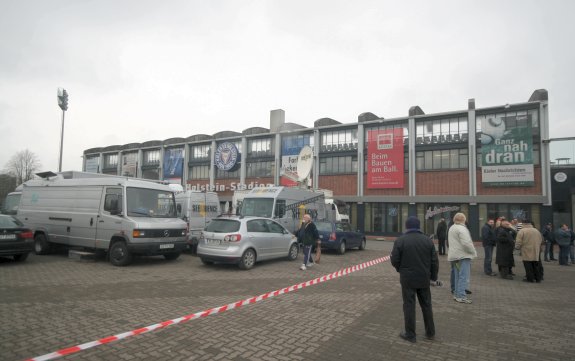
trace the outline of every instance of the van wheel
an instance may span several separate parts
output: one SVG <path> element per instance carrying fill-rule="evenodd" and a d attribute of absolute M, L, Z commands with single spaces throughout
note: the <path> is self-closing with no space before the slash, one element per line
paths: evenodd
<path fill-rule="evenodd" d="M 118 241 L 113 244 L 110 250 L 110 261 L 112 265 L 117 266 L 125 266 L 132 262 L 132 256 L 127 247 L 126 243 L 123 241 Z"/>
<path fill-rule="evenodd" d="M 366 238 L 362 239 L 359 248 L 358 246 L 359 250 L 365 250 L 366 246 L 366 239 L 364 239 Z"/>
<path fill-rule="evenodd" d="M 338 254 L 343 255 L 346 251 L 346 242 L 343 240 L 342 240 L 337 251 Z"/>
<path fill-rule="evenodd" d="M 256 259 L 256 255 L 254 250 L 252 249 L 247 249 L 243 254 L 238 265 L 240 269 L 246 270 L 250 269 L 255 265 Z"/>
<path fill-rule="evenodd" d="M 288 259 L 289 261 L 293 261 L 297 259 L 299 252 L 299 247 L 297 243 L 295 243 L 290 246 L 290 247 L 288 255 Z"/>
<path fill-rule="evenodd" d="M 38 233 L 34 238 L 35 242 L 34 243 L 34 249 L 36 254 L 39 255 L 44 255 L 49 253 L 51 248 L 49 243 L 47 240 L 45 235 L 41 233 Z"/>
<path fill-rule="evenodd" d="M 177 253 L 172 253 L 164 254 L 164 258 L 167 260 L 176 260 L 178 257 L 179 259 L 180 253 L 175 252 Z"/>
<path fill-rule="evenodd" d="M 15 261 L 18 262 L 22 262 L 26 260 L 29 254 L 27 253 L 23 254 L 21 254 L 15 255 L 13 256 Z"/>

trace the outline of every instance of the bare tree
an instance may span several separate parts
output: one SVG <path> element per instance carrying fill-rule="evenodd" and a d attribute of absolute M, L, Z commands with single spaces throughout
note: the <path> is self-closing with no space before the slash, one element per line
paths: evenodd
<path fill-rule="evenodd" d="M 6 172 L 12 176 L 16 177 L 17 184 L 21 184 L 28 180 L 32 179 L 34 174 L 41 166 L 41 165 L 36 154 L 27 149 L 18 152 L 12 156 L 6 166 Z"/>

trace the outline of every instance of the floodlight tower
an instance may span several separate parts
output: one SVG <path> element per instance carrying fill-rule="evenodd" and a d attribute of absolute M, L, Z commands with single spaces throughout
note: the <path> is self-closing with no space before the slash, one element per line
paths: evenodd
<path fill-rule="evenodd" d="M 68 94 L 66 90 L 62 88 L 58 88 L 57 97 L 58 101 L 58 105 L 62 110 L 62 115 L 61 136 L 60 145 L 59 160 L 59 164 L 58 171 L 61 172 L 62 170 L 63 143 L 64 135 L 64 130 L 65 112 L 68 108 Z"/>

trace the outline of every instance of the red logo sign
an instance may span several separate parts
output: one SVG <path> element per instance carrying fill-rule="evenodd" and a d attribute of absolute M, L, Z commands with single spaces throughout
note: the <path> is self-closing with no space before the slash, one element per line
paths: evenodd
<path fill-rule="evenodd" d="M 403 128 L 397 128 L 386 130 L 376 130 L 368 131 L 368 141 L 367 184 L 368 188 L 376 189 L 379 188 L 404 188 L 404 157 L 403 134 Z"/>

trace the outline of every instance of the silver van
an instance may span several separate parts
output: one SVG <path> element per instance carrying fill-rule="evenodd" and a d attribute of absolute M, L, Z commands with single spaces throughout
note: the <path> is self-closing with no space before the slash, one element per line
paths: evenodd
<path fill-rule="evenodd" d="M 107 252 L 111 263 L 116 266 L 124 266 L 130 263 L 133 255 L 162 255 L 169 260 L 177 259 L 186 246 L 186 223 L 177 217 L 173 191 L 166 185 L 144 180 L 124 177 L 98 175 L 92 178 L 85 177 L 66 179 L 61 175 L 49 172 L 42 174 L 45 178 L 27 181 L 23 186 L 21 198 L 16 217 L 34 232 L 34 247 L 37 254 L 49 253 L 53 244 L 58 244 L 90 250 Z"/>
<path fill-rule="evenodd" d="M 203 230 L 210 222 L 213 218 L 217 217 L 221 214 L 219 198 L 216 192 L 205 192 L 188 190 L 190 191 L 178 192 L 175 195 L 177 216 L 187 222 L 188 227 L 187 248 L 193 252 L 195 252 Z"/>

